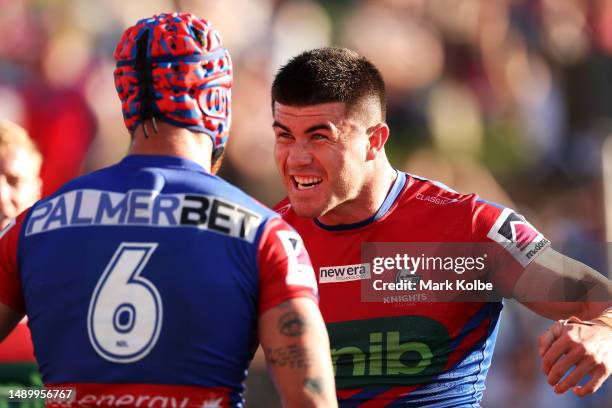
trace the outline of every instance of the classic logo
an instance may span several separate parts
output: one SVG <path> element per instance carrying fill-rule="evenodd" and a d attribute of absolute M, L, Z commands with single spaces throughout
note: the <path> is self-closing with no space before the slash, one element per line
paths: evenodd
<path fill-rule="evenodd" d="M 370 279 L 370 266 L 367 262 L 363 264 L 358 264 L 334 266 L 321 267 L 319 271 L 319 283 L 329 283 L 350 281 L 366 279 Z"/>
<path fill-rule="evenodd" d="M 6 225 L 0 232 L 0 238 L 2 238 L 16 223 L 16 219 L 14 218 L 10 220 L 9 224 Z"/>
<path fill-rule="evenodd" d="M 291 208 L 291 204 L 289 203 L 275 210 L 278 214 L 283 215 L 287 213 L 290 209 Z"/>
<path fill-rule="evenodd" d="M 505 208 L 498 217 L 496 221 L 486 236 L 502 245 L 522 266 L 527 266 L 536 254 L 551 244 L 550 242 L 520 215 L 516 213 L 511 209 Z"/>
<path fill-rule="evenodd" d="M 459 201 L 458 199 L 454 199 L 437 196 L 428 195 L 424 195 L 420 193 L 417 193 L 416 198 L 418 200 L 426 201 L 439 205 L 444 205 L 457 202 Z"/>
<path fill-rule="evenodd" d="M 440 323 L 430 318 L 419 316 L 399 316 L 334 323 L 327 324 L 331 342 L 331 351 L 337 387 L 341 389 L 358 388 L 373 385 L 389 384 L 406 385 L 423 383 L 442 372 L 447 362 L 450 349 L 450 337 L 445 327 Z"/>

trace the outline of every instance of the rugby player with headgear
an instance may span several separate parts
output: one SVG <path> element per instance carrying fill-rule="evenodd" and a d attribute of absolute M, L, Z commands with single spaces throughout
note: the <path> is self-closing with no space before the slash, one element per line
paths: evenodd
<path fill-rule="evenodd" d="M 275 160 L 289 197 L 275 207 L 302 236 L 318 277 L 321 310 L 329 332 L 339 405 L 357 407 L 403 406 L 452 407 L 479 406 L 495 343 L 502 303 L 500 298 L 477 297 L 454 302 L 441 298 L 419 298 L 423 291 L 402 292 L 365 302 L 364 288 L 372 288 L 376 272 L 362 250 L 364 243 L 403 243 L 402 250 L 409 251 L 408 243 L 430 243 L 440 248 L 445 243 L 466 243 L 463 248 L 487 249 L 492 255 L 483 264 L 482 278 L 493 284 L 500 295 L 517 299 L 538 314 L 557 321 L 540 339 L 540 352 L 548 382 L 560 393 L 572 389 L 579 397 L 595 392 L 612 372 L 612 283 L 596 271 L 551 249 L 549 243 L 530 223 L 513 211 L 483 200 L 474 194 L 460 194 L 436 182 L 396 170 L 389 163 L 384 148 L 390 132 L 385 120 L 386 102 L 384 81 L 376 67 L 367 59 L 348 49 L 326 48 L 303 52 L 279 70 L 272 85 L 273 128 L 275 135 Z"/>
<path fill-rule="evenodd" d="M 4 230 L 0 245 L 0 338 L 4 338 L 27 311 L 37 360 L 46 387 L 75 389 L 73 406 L 241 406 L 246 370 L 259 341 L 285 406 L 332 406 L 336 405 L 328 338 L 318 307 L 316 283 L 310 261 L 298 234 L 270 210 L 215 175 L 221 161 L 230 126 L 231 61 L 219 35 L 208 22 L 185 12 L 145 18 L 125 31 L 115 51 L 115 80 L 131 142 L 129 153 L 120 163 L 68 182 L 53 195 L 33 205 Z"/>

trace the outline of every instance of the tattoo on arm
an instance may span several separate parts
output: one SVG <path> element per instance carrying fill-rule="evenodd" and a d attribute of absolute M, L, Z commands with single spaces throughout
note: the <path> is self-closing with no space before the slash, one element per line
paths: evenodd
<path fill-rule="evenodd" d="M 306 323 L 304 319 L 300 314 L 293 311 L 282 314 L 278 321 L 278 328 L 281 333 L 286 336 L 293 337 L 297 337 L 302 335 L 306 327 Z"/>
<path fill-rule="evenodd" d="M 266 349 L 266 354 L 267 360 L 271 366 L 288 367 L 288 368 L 297 369 L 308 368 L 310 365 L 310 357 L 308 349 L 298 345 L 289 345 L 280 347 Z"/>
<path fill-rule="evenodd" d="M 312 392 L 317 395 L 321 395 L 322 393 L 322 382 L 320 378 L 306 378 L 304 382 L 304 387 Z"/>
<path fill-rule="evenodd" d="M 549 300 L 554 301 L 586 301 L 588 298 L 588 294 L 596 285 L 596 284 L 587 280 L 580 280 L 566 277 L 562 277 L 554 282 L 549 288 L 548 293 Z"/>

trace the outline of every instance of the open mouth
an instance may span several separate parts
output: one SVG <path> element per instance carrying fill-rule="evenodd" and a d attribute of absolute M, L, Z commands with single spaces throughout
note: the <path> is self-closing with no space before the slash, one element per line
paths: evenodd
<path fill-rule="evenodd" d="M 310 189 L 315 187 L 322 182 L 322 178 L 318 177 L 306 176 L 292 176 L 292 180 L 295 186 L 299 190 L 303 190 Z"/>

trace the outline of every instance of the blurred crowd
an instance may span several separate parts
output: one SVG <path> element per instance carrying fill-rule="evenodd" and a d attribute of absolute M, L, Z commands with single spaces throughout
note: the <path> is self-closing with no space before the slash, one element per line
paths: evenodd
<path fill-rule="evenodd" d="M 478 192 L 483 198 L 516 208 L 561 250 L 601 270 L 608 269 L 605 249 L 588 243 L 610 241 L 606 234 L 606 180 L 602 175 L 607 162 L 602 146 L 612 130 L 612 0 L 212 0 L 0 0 L 0 119 L 10 119 L 26 128 L 42 152 L 43 196 L 51 193 L 69 178 L 111 164 L 124 156 L 129 142 L 113 80 L 113 49 L 123 29 L 145 16 L 164 11 L 187 10 L 208 19 L 219 29 L 234 61 L 233 120 L 228 152 L 221 175 L 270 206 L 284 196 L 272 157 L 273 142 L 269 88 L 276 69 L 302 50 L 327 45 L 347 46 L 368 57 L 380 69 L 388 87 L 390 138 L 387 151 L 395 167 L 440 181 L 461 192 Z M 556 397 L 541 375 L 535 340 L 547 323 L 508 301 L 483 403 L 484 407 L 612 407 L 612 387 L 609 383 L 598 395 L 582 400 L 572 396 Z M 250 378 L 261 389 L 265 378 Z"/>

